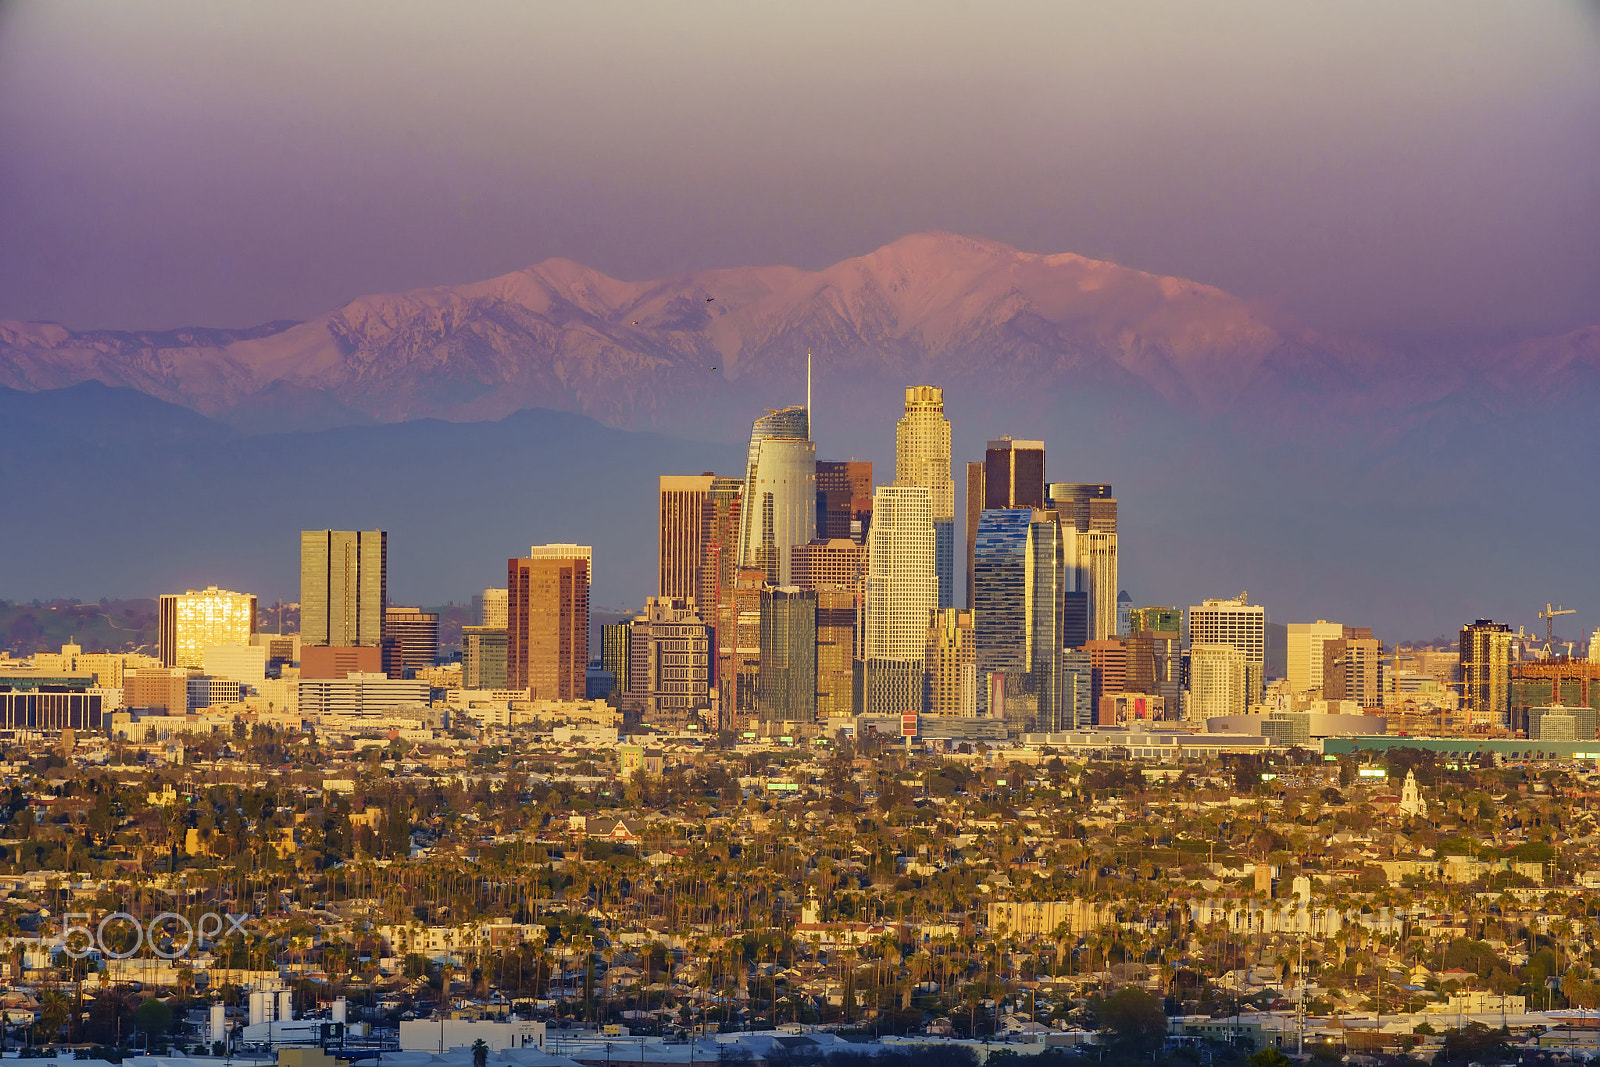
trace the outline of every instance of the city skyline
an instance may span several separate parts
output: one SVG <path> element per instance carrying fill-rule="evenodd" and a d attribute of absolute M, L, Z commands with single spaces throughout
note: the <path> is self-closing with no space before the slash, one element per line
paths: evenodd
<path fill-rule="evenodd" d="M 0 732 L 0 1050 L 47 1067 L 581 1067 L 746 1063 L 768 1067 L 1063 1067 L 1574 1067 L 1600 1058 L 1600 569 L 1590 564 L 1600 499 L 1600 0 L 1402 0 L 1380 5 L 1065 0 L 631 3 L 0 0 Z"/>

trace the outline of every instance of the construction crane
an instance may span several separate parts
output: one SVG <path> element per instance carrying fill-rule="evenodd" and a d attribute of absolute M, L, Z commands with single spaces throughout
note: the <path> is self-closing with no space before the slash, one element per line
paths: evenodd
<path fill-rule="evenodd" d="M 1576 614 L 1576 610 L 1553 606 L 1547 602 L 1546 608 L 1538 616 L 1546 621 L 1547 629 L 1547 635 L 1546 646 L 1550 645 L 1553 639 L 1553 619 L 1557 616 Z"/>

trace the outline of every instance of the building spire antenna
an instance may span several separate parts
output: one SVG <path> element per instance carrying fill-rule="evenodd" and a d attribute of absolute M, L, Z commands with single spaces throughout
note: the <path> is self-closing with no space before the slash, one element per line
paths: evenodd
<path fill-rule="evenodd" d="M 812 438 L 812 353 L 808 346 L 807 356 L 806 383 L 807 437 Z"/>

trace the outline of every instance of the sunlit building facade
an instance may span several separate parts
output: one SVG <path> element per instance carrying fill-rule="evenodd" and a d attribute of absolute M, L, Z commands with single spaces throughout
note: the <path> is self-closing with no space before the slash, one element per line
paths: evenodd
<path fill-rule="evenodd" d="M 180 594 L 165 594 L 160 597 L 158 616 L 158 656 L 162 666 L 202 668 L 206 647 L 228 645 L 248 645 L 255 630 L 257 599 L 254 595 L 238 593 L 209 586 L 202 590 L 193 590 Z"/>

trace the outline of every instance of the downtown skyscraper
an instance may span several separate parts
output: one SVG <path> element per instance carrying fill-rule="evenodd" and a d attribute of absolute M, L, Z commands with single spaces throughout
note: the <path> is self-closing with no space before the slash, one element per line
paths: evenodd
<path fill-rule="evenodd" d="M 1063 615 L 1070 574 L 1065 557 L 1061 522 L 1057 512 L 1034 508 L 1000 508 L 981 511 L 974 554 L 974 635 L 978 713 L 1006 720 L 1008 732 L 1055 731 L 1075 725 L 1064 716 L 1062 697 Z"/>
<path fill-rule="evenodd" d="M 507 687 L 530 690 L 532 700 L 579 700 L 585 697 L 589 631 L 589 595 L 592 560 L 592 548 L 569 543 L 531 547 L 528 557 L 508 559 Z"/>
<path fill-rule="evenodd" d="M 742 566 L 760 568 L 769 584 L 786 585 L 790 584 L 790 549 L 813 540 L 816 530 L 816 449 L 809 435 L 808 407 L 794 406 L 771 412 L 755 420 L 749 444 L 741 519 L 740 554 Z"/>
<path fill-rule="evenodd" d="M 896 426 L 896 486 L 924 487 L 929 491 L 935 538 L 935 568 L 938 581 L 938 607 L 946 608 L 954 605 L 954 486 L 951 467 L 951 424 L 944 414 L 943 389 L 931 386 L 914 386 L 906 390 L 904 414 Z"/>
<path fill-rule="evenodd" d="M 1244 697 L 1244 710 L 1261 702 L 1264 694 L 1264 663 L 1267 616 L 1264 606 L 1248 604 L 1246 594 L 1242 593 L 1237 597 L 1229 599 L 1205 599 L 1201 605 L 1189 607 L 1189 639 L 1192 650 L 1211 645 L 1232 647 L 1241 653 L 1246 677 Z"/>
<path fill-rule="evenodd" d="M 923 709 L 928 627 L 931 615 L 937 605 L 938 581 L 935 571 L 935 540 L 929 489 L 921 487 L 879 486 L 874 495 L 874 518 L 869 537 L 867 565 L 865 656 L 865 703 L 868 713 L 901 713 Z"/>
<path fill-rule="evenodd" d="M 301 645 L 347 648 L 382 647 L 384 612 L 387 601 L 387 532 L 316 530 L 301 533 Z"/>
<path fill-rule="evenodd" d="M 1044 445 L 1042 441 L 1022 440 L 1003 437 L 988 442 L 983 463 L 967 463 L 966 528 L 966 567 L 968 606 L 976 608 L 974 588 L 975 572 L 975 550 L 981 514 L 985 510 L 1019 508 L 1041 508 L 1046 506 Z"/>

